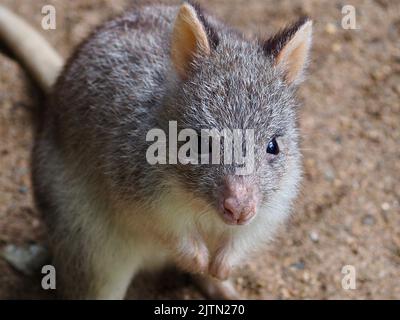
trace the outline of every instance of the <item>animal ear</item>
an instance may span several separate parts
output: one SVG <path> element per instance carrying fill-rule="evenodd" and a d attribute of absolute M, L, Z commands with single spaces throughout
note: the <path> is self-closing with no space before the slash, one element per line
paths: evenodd
<path fill-rule="evenodd" d="M 188 3 L 183 3 L 180 8 L 175 23 L 172 34 L 171 43 L 171 60 L 173 66 L 181 78 L 186 78 L 193 61 L 196 56 L 206 56 L 210 54 L 210 44 L 208 39 L 206 27 L 202 21 L 202 16 L 200 16 L 195 7 Z"/>
<path fill-rule="evenodd" d="M 307 18 L 302 18 L 292 25 L 284 29 L 273 37 L 268 40 L 264 43 L 264 49 L 267 54 L 273 57 L 275 66 L 281 69 L 284 73 L 286 82 L 289 84 L 298 84 L 302 79 L 303 72 L 307 63 L 312 40 L 312 21 Z"/>

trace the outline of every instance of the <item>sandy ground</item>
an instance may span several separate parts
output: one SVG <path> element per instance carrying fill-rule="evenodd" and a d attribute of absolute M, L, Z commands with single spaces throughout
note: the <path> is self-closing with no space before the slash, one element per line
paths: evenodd
<path fill-rule="evenodd" d="M 304 105 L 300 112 L 305 175 L 301 196 L 295 205 L 293 218 L 279 233 L 279 237 L 257 257 L 244 263 L 235 275 L 235 284 L 244 297 L 262 299 L 266 298 L 281 299 L 305 298 L 310 299 L 400 299 L 400 293 L 400 72 L 400 2 L 396 0 L 345 1 L 355 6 L 357 15 L 357 30 L 343 30 L 340 25 L 342 1 L 315 1 L 209 0 L 200 2 L 226 22 L 237 27 L 247 34 L 255 34 L 266 37 L 300 15 L 308 13 L 315 21 L 314 45 L 308 80 L 300 91 L 300 97 Z M 20 66 L 4 50 L 0 52 L 0 250 L 8 244 L 26 245 L 30 243 L 46 244 L 46 236 L 39 214 L 33 206 L 30 178 L 30 156 L 36 119 L 43 97 Z M 53 4 L 57 11 L 57 30 L 40 31 L 66 58 L 91 29 L 105 19 L 121 12 L 130 5 L 145 1 L 118 1 L 0 0 L 25 18 L 40 30 L 41 8 L 44 4 Z M 131 286 L 127 298 L 202 298 L 187 276 L 172 270 L 153 275 L 141 275 Z M 40 279 L 24 276 L 0 258 L 0 298 L 37 298 L 50 297 L 40 287 Z M 343 290 L 341 268 L 349 264 L 356 268 L 356 290 Z"/>

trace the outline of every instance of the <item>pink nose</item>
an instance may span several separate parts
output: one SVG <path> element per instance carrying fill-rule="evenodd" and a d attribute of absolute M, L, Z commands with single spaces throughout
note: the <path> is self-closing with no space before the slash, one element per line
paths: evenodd
<path fill-rule="evenodd" d="M 236 197 L 232 197 L 224 200 L 224 210 L 223 215 L 226 221 L 231 224 L 237 224 L 241 225 L 245 224 L 251 220 L 255 213 L 255 204 L 250 202 L 244 202 L 246 203 L 240 202 Z"/>
<path fill-rule="evenodd" d="M 253 188 L 247 186 L 242 183 L 238 183 L 231 180 L 225 187 L 224 196 L 222 200 L 221 206 L 222 216 L 225 222 L 232 225 L 241 225 L 246 224 L 255 216 L 256 210 L 256 198 L 254 193 Z"/>

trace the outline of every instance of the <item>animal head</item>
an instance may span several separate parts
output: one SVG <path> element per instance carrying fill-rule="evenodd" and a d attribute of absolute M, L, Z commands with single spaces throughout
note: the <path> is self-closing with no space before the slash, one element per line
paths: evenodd
<path fill-rule="evenodd" d="M 167 102 L 162 115 L 165 125 L 167 120 L 175 120 L 178 126 L 178 131 L 187 128 L 193 129 L 199 137 L 189 137 L 180 143 L 197 143 L 200 155 L 218 153 L 220 157 L 220 163 L 198 164 L 177 164 L 169 167 L 169 174 L 174 175 L 186 190 L 190 190 L 195 198 L 204 199 L 206 203 L 212 203 L 214 208 L 226 223 L 235 225 L 248 223 L 258 212 L 260 207 L 267 206 L 276 193 L 286 193 L 289 199 L 294 196 L 299 179 L 299 168 L 300 156 L 297 131 L 295 90 L 303 78 L 303 72 L 307 62 L 311 44 L 312 22 L 304 18 L 265 41 L 248 40 L 237 33 L 221 26 L 210 18 L 205 17 L 200 9 L 188 3 L 184 3 L 179 10 L 170 40 L 170 59 L 173 78 L 173 95 Z M 219 143 L 204 144 L 202 129 L 215 130 L 220 133 L 227 130 L 241 129 L 238 134 L 242 140 L 242 144 L 233 146 L 232 162 L 225 161 L 230 157 L 224 151 L 229 148 L 223 142 L 228 139 L 224 136 Z M 239 148 L 251 167 L 243 174 L 243 168 L 246 164 L 235 162 L 234 151 Z M 246 134 L 253 132 L 253 139 L 246 139 Z M 199 145 L 206 145 L 203 150 Z"/>

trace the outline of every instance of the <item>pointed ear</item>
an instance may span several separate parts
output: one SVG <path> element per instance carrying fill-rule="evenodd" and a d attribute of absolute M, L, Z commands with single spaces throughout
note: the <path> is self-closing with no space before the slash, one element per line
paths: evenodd
<path fill-rule="evenodd" d="M 191 64 L 196 56 L 204 56 L 210 54 L 210 44 L 207 36 L 206 29 L 194 7 L 188 3 L 183 3 L 180 8 L 175 23 L 172 34 L 171 43 L 171 62 L 180 77 L 185 78 L 190 70 Z"/>
<path fill-rule="evenodd" d="M 307 63 L 312 40 L 312 21 L 307 18 L 302 18 L 288 28 L 286 28 L 264 43 L 264 49 L 267 54 L 273 56 L 275 66 L 284 71 L 285 79 L 288 84 L 298 84 L 302 79 L 303 72 Z"/>

